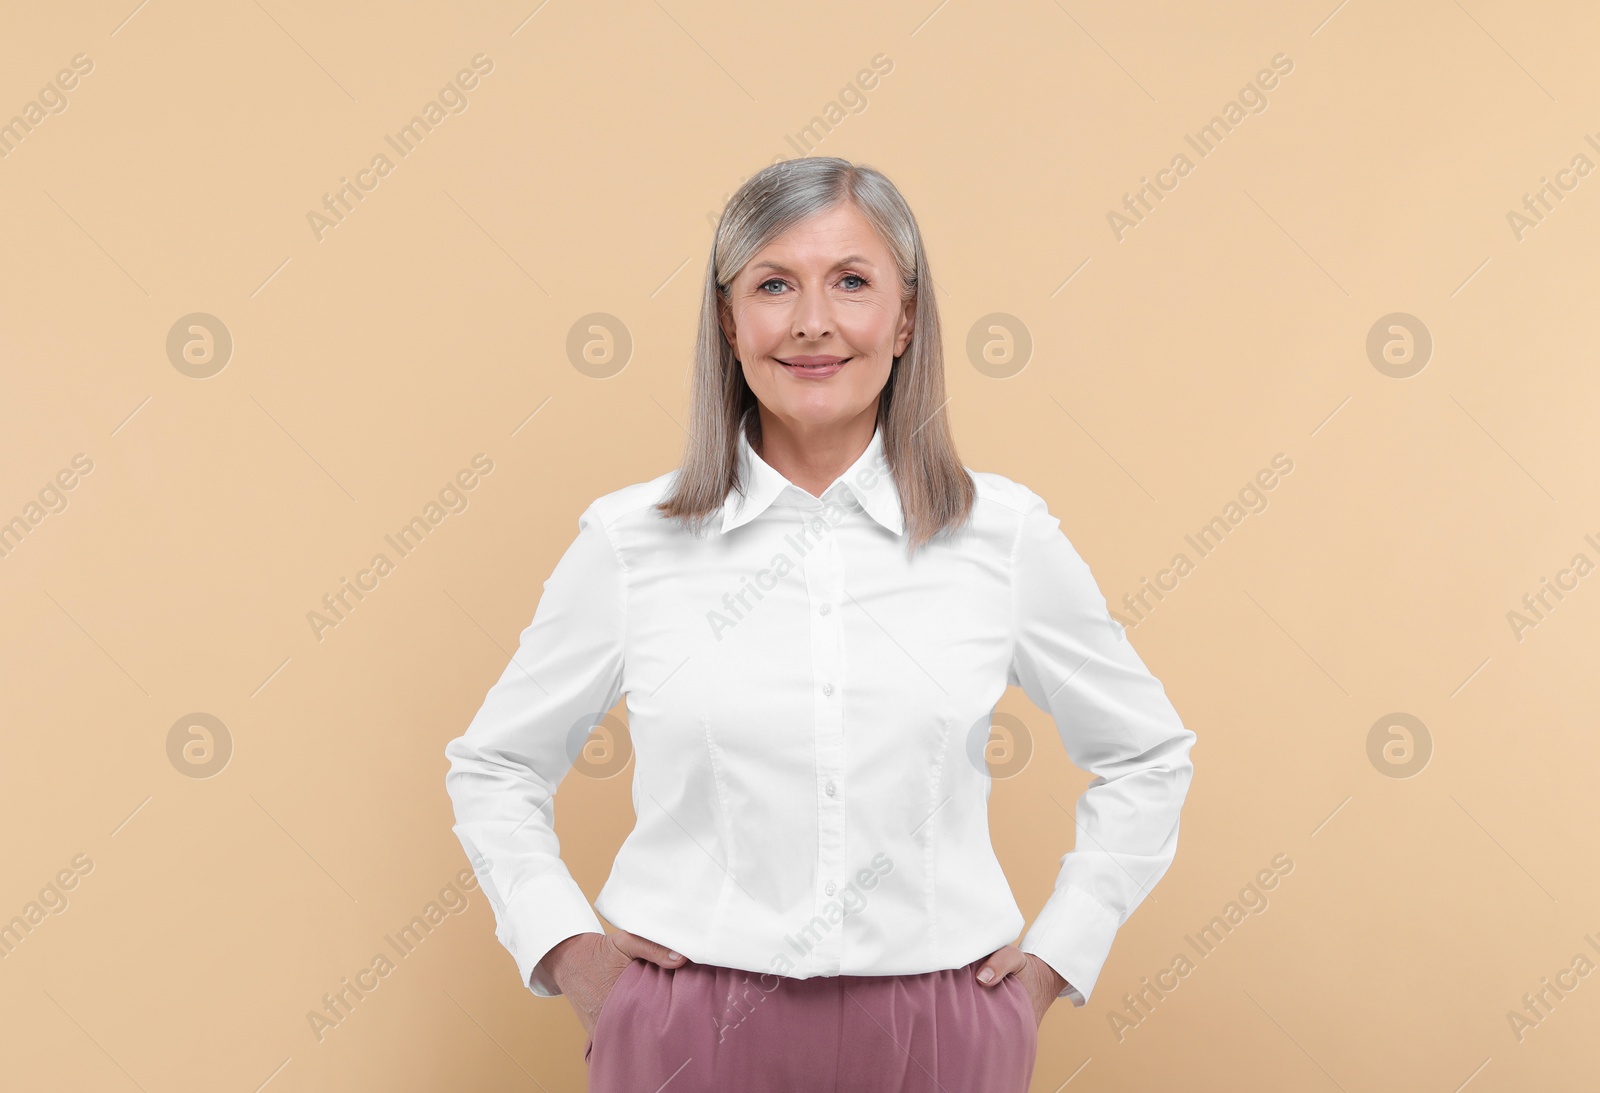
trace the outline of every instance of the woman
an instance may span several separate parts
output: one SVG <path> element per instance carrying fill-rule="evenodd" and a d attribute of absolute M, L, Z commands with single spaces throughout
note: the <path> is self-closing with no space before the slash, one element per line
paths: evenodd
<path fill-rule="evenodd" d="M 917 221 L 893 184 L 872 168 L 821 157 L 777 163 L 748 180 L 723 212 L 706 274 L 685 456 L 680 469 L 599 497 L 580 516 L 579 534 L 553 571 L 518 651 L 464 734 L 446 747 L 456 827 L 495 911 L 499 935 L 535 996 L 566 995 L 586 1027 L 590 1090 L 820 1090 L 1024 1092 L 1031 1076 L 1040 1019 L 1059 996 L 1085 1005 L 1118 928 L 1172 862 L 1194 738 L 1110 615 L 1091 574 L 1040 497 L 1010 479 L 962 466 L 946 421 L 940 323 Z M 1023 921 L 987 834 L 989 715 L 1009 684 L 1053 716 L 1071 759 L 1096 776 L 1077 804 L 1078 838 L 1038 919 L 1015 946 Z M 592 908 L 559 857 L 551 797 L 593 727 L 624 693 L 635 760 L 632 795 L 637 820 Z"/>

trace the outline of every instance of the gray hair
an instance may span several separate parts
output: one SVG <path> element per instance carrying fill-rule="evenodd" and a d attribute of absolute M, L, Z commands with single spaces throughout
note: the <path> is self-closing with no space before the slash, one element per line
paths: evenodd
<path fill-rule="evenodd" d="M 719 323 L 718 304 L 739 272 L 769 242 L 798 223 L 848 201 L 858 208 L 884 241 L 898 267 L 901 301 L 916 300 L 912 335 L 904 353 L 894 361 L 879 400 L 878 419 L 886 460 L 900 497 L 910 553 L 940 533 L 964 524 L 975 501 L 975 484 L 957 455 L 947 415 L 941 326 L 929 266 L 915 216 L 896 187 L 875 168 L 834 157 L 810 157 L 773 163 L 747 180 L 729 201 L 718 223 L 706 271 L 691 383 L 691 404 L 683 459 L 672 492 L 655 509 L 699 532 L 734 489 L 742 494 L 746 485 L 738 481 L 738 428 L 756 401 Z M 759 414 L 750 414 L 750 440 L 759 448 Z"/>

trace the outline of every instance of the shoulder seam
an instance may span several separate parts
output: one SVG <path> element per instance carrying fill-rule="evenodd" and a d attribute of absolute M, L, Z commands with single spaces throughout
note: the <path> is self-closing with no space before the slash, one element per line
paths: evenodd
<path fill-rule="evenodd" d="M 622 554 L 617 548 L 610 532 L 609 523 L 596 508 L 595 515 L 600 531 L 620 569 L 625 573 L 629 572 L 630 568 Z"/>
<path fill-rule="evenodd" d="M 1020 516 L 1026 512 L 1032 491 L 1020 483 L 992 472 L 975 472 L 967 468 L 977 488 L 984 498 Z"/>
<path fill-rule="evenodd" d="M 620 519 L 652 505 L 661 499 L 662 488 L 666 481 L 677 471 L 673 470 L 651 479 L 633 483 L 595 498 L 589 505 L 608 530 Z"/>
<path fill-rule="evenodd" d="M 1010 595 L 1010 647 L 1008 655 L 1008 664 L 1015 665 L 1020 635 L 1020 611 L 1018 605 L 1018 563 L 1022 538 L 1027 522 L 1026 510 L 1017 510 L 1019 517 L 1009 559 L 1008 576 Z M 1003 502 L 997 502 L 1008 508 Z"/>
<path fill-rule="evenodd" d="M 621 587 L 621 639 L 622 653 L 625 661 L 627 646 L 627 630 L 629 617 L 630 583 L 630 568 L 612 538 L 606 521 L 600 517 L 597 521 L 600 532 L 619 568 L 619 583 Z"/>

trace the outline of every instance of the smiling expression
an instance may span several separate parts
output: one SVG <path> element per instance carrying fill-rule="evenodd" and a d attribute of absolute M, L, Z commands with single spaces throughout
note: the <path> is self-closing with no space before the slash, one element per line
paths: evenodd
<path fill-rule="evenodd" d="M 889 250 L 865 216 L 848 200 L 790 228 L 761 249 L 732 280 L 725 298 L 719 301 L 719 317 L 724 335 L 733 346 L 748 385 L 765 408 L 789 423 L 814 426 L 851 420 L 873 408 L 887 380 L 893 360 L 904 352 L 913 332 L 914 301 L 901 301 L 898 271 Z"/>

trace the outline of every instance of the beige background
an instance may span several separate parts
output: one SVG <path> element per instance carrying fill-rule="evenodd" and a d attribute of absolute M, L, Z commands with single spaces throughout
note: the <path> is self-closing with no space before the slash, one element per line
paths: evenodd
<path fill-rule="evenodd" d="M 1594 471 L 1600 177 L 1580 178 L 1539 224 L 1516 232 L 1507 215 L 1580 153 L 1600 164 L 1595 10 L 1575 2 L 1116 3 L 715 5 L 693 0 L 474 7 L 120 1 L 11 10 L 0 43 L 0 119 L 22 114 L 80 53 L 93 68 L 0 159 L 6 258 L 0 265 L 0 516 L 29 528 L 0 561 L 6 761 L 0 769 L 0 921 L 22 914 L 78 859 L 67 898 L 0 960 L 5 1087 L 79 1090 L 580 1090 L 583 1031 L 568 1005 L 524 990 L 477 890 L 320 1042 L 306 1017 L 466 868 L 443 785 L 443 744 L 462 731 L 502 669 L 587 501 L 675 465 L 698 296 L 714 217 L 744 177 L 799 148 L 874 164 L 901 185 L 927 236 L 945 327 L 952 414 L 964 461 L 1020 480 L 1047 498 L 1114 606 L 1185 552 L 1196 565 L 1129 634 L 1197 736 L 1196 774 L 1172 871 L 1123 929 L 1088 1007 L 1054 1006 L 1043 1025 L 1033 1090 L 1575 1090 L 1596 1088 L 1600 979 L 1590 975 L 1519 1039 L 1506 1015 L 1582 955 L 1600 962 L 1595 730 L 1600 494 Z M 1085 777 L 1069 765 L 1050 721 L 1015 690 L 1004 699 L 1036 749 L 1025 769 L 994 787 L 994 838 L 1029 921 L 1047 896 Z M 625 775 L 564 782 L 557 815 L 567 861 L 592 899 L 631 820 Z M 320 241 L 306 218 L 479 53 L 494 64 L 465 100 Z M 320 641 L 307 616 L 358 572 L 480 452 L 495 469 Z M 1367 354 L 1368 330 L 1397 311 L 1431 332 L 1433 354 L 1408 379 L 1384 375 Z M 194 312 L 215 317 L 234 344 L 222 370 L 192 379 L 167 356 L 169 330 Z M 1294 66 L 1209 156 L 1185 143 L 1280 53 Z M 1281 853 L 1294 867 L 1210 956 L 1186 943 Z M 600 380 L 573 366 L 568 332 L 590 313 L 610 315 L 633 343 Z M 1195 169 L 1119 242 L 1106 214 L 1185 150 Z M 1279 452 L 1294 466 L 1203 559 L 1184 538 L 1221 516 Z M 1406 779 L 1368 743 L 1402 713 L 1427 727 L 1426 767 Z M 209 778 L 169 743 L 201 713 L 227 727 L 227 764 Z M 1114 1032 L 1112 1014 L 1184 951 L 1196 966 L 1135 1028 Z M 1584 577 L 1520 638 L 1507 617 L 1582 554 Z M 968 354 L 974 326 L 1010 373 L 987 376 Z M 29 509 L 65 470 L 64 510 Z M 1028 359 L 1004 355 L 1005 324 L 1032 338 Z"/>

